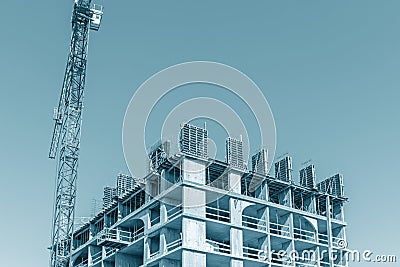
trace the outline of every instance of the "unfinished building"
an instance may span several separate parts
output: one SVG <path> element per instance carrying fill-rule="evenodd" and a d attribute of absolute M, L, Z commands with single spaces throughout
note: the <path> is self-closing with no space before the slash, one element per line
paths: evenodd
<path fill-rule="evenodd" d="M 221 266 L 242 267 L 312 266 L 331 267 L 348 266 L 344 256 L 346 249 L 342 246 L 346 238 L 343 206 L 346 199 L 343 194 L 343 180 L 341 175 L 336 175 L 315 185 L 315 170 L 313 166 L 300 172 L 302 184 L 293 183 L 292 170 L 292 159 L 288 156 L 275 163 L 275 176 L 267 175 L 267 150 L 262 150 L 252 158 L 252 170 L 248 170 L 244 167 L 241 141 L 230 138 L 226 144 L 227 161 L 209 160 L 207 153 L 207 130 L 186 124 L 182 126 L 180 136 L 181 142 L 180 153 L 169 156 L 168 145 L 161 143 L 153 147 L 149 155 L 151 170 L 147 176 L 139 178 L 140 186 L 134 187 L 115 198 L 114 202 L 84 225 L 74 232 L 73 239 L 72 266 L 79 267 L 93 266 L 110 267 L 136 267 L 140 266 L 187 267 Z M 303 257 L 305 251 L 314 253 L 314 257 Z M 336 257 L 330 257 L 333 253 L 337 253 Z"/>

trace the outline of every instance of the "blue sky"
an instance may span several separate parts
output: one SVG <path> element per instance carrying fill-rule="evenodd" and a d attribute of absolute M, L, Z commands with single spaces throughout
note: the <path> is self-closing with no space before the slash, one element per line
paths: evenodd
<path fill-rule="evenodd" d="M 395 254 L 400 258 L 399 197 L 400 178 L 398 173 L 400 121 L 399 111 L 400 87 L 400 2 L 392 0 L 312 1 L 196 1 L 98 1 L 106 7 L 101 32 L 91 33 L 78 187 L 77 216 L 89 215 L 91 198 L 101 198 L 103 185 L 114 185 L 116 174 L 128 171 L 123 158 L 121 139 L 123 117 L 128 103 L 136 88 L 151 75 L 171 65 L 192 60 L 209 60 L 228 64 L 244 72 L 258 84 L 268 100 L 274 115 L 277 129 L 277 155 L 288 152 L 294 159 L 295 173 L 301 167 L 301 163 L 311 158 L 315 164 L 319 180 L 337 172 L 344 174 L 345 192 L 351 201 L 346 205 L 347 234 L 350 247 L 354 249 L 371 249 L 377 254 Z M 2 239 L 0 249 L 4 266 L 44 266 L 48 263 L 53 194 L 55 170 L 55 163 L 47 158 L 53 124 L 52 117 L 53 109 L 57 104 L 69 47 L 71 10 L 73 1 L 7 1 L 2 1 L 0 56 L 1 88 L 0 92 L 1 132 L 0 167 L 1 189 L 0 200 Z M 395 264 L 353 263 L 349 266 L 395 266 Z"/>

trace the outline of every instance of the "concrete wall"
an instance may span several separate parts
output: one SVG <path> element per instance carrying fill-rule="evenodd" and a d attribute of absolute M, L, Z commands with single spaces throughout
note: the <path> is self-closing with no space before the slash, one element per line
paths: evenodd
<path fill-rule="evenodd" d="M 123 253 L 118 252 L 115 256 L 115 267 L 137 267 L 141 265 L 142 264 L 142 260 L 141 257 L 138 257 Z"/>

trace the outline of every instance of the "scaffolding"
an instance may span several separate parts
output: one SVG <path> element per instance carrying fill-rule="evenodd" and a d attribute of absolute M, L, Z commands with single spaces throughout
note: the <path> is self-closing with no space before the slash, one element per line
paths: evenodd
<path fill-rule="evenodd" d="M 318 190 L 322 192 L 340 197 L 344 195 L 344 192 L 343 187 L 344 189 L 343 180 L 343 176 L 340 174 L 336 174 L 324 180 L 317 185 Z"/>
<path fill-rule="evenodd" d="M 201 158 L 208 159 L 208 134 L 207 130 L 193 125 L 185 124 L 181 127 L 179 143 L 181 152 L 186 154 Z"/>
<path fill-rule="evenodd" d="M 268 173 L 268 153 L 267 149 L 264 148 L 252 156 L 252 171 L 258 173 L 262 175 L 267 175 Z"/>
<path fill-rule="evenodd" d="M 292 180 L 292 158 L 288 156 L 287 156 L 275 163 L 275 175 L 276 179 L 277 179 L 288 182 Z"/>
<path fill-rule="evenodd" d="M 161 140 L 157 142 L 151 147 L 148 155 L 149 159 L 149 170 L 152 171 L 158 171 L 159 167 L 164 163 L 166 162 L 170 155 L 170 148 L 171 146 L 170 141 L 161 142 Z"/>
<path fill-rule="evenodd" d="M 300 177 L 300 185 L 306 187 L 311 188 L 315 188 L 316 186 L 316 181 L 315 166 L 312 164 L 309 165 L 299 171 Z"/>
<path fill-rule="evenodd" d="M 244 169 L 245 167 L 243 156 L 243 144 L 241 140 L 233 139 L 235 138 L 228 137 L 226 140 L 226 159 L 228 164 L 232 167 L 240 169 Z"/>

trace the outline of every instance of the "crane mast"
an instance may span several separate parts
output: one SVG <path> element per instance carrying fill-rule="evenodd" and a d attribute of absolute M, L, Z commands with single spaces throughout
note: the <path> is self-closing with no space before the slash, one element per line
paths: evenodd
<path fill-rule="evenodd" d="M 83 101 L 88 49 L 89 31 L 92 30 L 98 31 L 103 13 L 101 6 L 91 4 L 92 0 L 75 0 L 73 9 L 72 20 L 72 33 L 71 37 L 70 50 L 68 58 L 58 106 L 55 110 L 54 115 L 55 122 L 49 154 L 49 158 L 57 160 L 56 175 L 56 183 L 54 209 L 52 228 L 50 262 L 50 267 L 65 267 L 71 264 L 70 257 L 73 248 L 72 239 L 74 227 L 74 217 L 76 194 L 76 186 L 81 130 Z"/>

